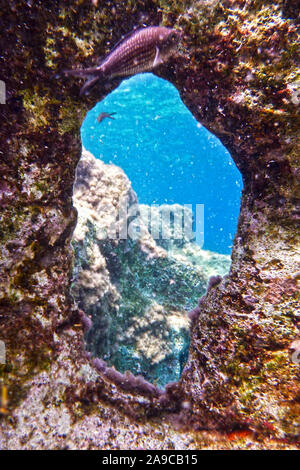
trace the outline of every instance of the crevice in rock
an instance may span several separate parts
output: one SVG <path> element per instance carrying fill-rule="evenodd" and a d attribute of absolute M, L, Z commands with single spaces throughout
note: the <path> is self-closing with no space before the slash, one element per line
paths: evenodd
<path fill-rule="evenodd" d="M 163 388 L 169 383 L 179 380 L 187 359 L 190 341 L 190 317 L 187 313 L 196 307 L 200 298 L 229 271 L 231 257 L 202 249 L 196 242 L 194 230 L 203 230 L 204 220 L 196 220 L 191 208 L 177 203 L 151 206 L 139 203 L 130 181 L 121 168 L 112 164 L 106 164 L 83 149 L 74 188 L 74 203 L 78 211 L 78 222 L 73 241 L 75 256 L 72 292 L 79 305 L 92 319 L 92 325 L 85 338 L 88 350 L 105 365 L 106 375 L 128 382 L 121 374 L 130 371 Z M 206 224 L 214 224 L 216 233 L 227 221 L 224 214 L 232 218 L 226 198 L 225 177 L 231 178 L 233 184 L 238 183 L 225 150 L 204 128 L 199 135 L 199 127 L 181 101 L 174 87 L 162 80 L 147 74 L 125 82 L 111 95 L 89 113 L 82 127 L 83 141 L 92 145 L 95 153 L 104 146 L 107 160 L 124 153 L 124 142 L 128 145 L 126 153 L 135 149 L 134 155 L 124 157 L 134 166 L 137 179 L 133 185 L 144 188 L 144 197 L 150 191 L 150 201 L 180 197 L 185 193 L 186 202 L 200 202 L 203 196 L 212 203 L 206 206 L 208 214 Z M 151 183 L 156 183 L 164 172 L 156 167 L 160 158 L 166 160 L 168 171 L 175 173 L 169 183 L 173 186 L 184 186 L 179 193 L 167 187 L 164 191 L 158 186 L 154 194 Z M 205 171 L 210 171 L 220 183 L 225 196 L 213 195 L 223 206 L 222 221 L 218 221 L 218 208 L 209 195 L 214 189 L 208 182 L 211 178 Z M 179 140 L 177 146 L 163 147 L 163 141 L 170 142 L 178 135 L 184 134 L 190 129 L 190 147 Z M 191 189 L 193 177 L 200 170 L 200 187 L 206 185 L 198 195 Z M 202 167 L 194 161 L 195 144 L 199 153 L 203 152 Z M 233 210 L 238 203 L 234 198 L 235 191 L 231 191 L 229 196 Z M 224 168 L 223 180 L 210 166 Z M 168 121 L 172 122 L 172 138 L 165 129 Z M 152 162 L 141 156 L 152 150 Z M 103 110 L 107 111 L 107 123 L 102 122 Z M 138 176 L 140 172 L 148 176 L 142 180 Z M 115 162 L 122 166 L 123 157 Z M 110 110 L 116 111 L 109 120 Z M 229 237 L 225 228 L 223 238 Z M 113 373 L 112 366 L 120 372 Z M 127 161 L 128 172 L 132 172 Z"/>

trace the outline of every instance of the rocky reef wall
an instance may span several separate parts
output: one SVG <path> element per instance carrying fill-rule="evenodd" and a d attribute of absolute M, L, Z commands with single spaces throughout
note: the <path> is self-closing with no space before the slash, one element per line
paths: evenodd
<path fill-rule="evenodd" d="M 0 284 L 0 338 L 6 346 L 6 364 L 0 364 L 1 395 L 0 448 L 237 448 L 296 447 L 299 435 L 299 141 L 299 72 L 297 60 L 297 2 L 275 1 L 201 0 L 93 1 L 44 1 L 33 2 L 1 2 L 0 15 L 1 78 L 6 88 L 5 104 L 0 104 L 1 125 L 0 146 L 1 261 Z M 230 152 L 243 176 L 244 190 L 229 275 L 210 283 L 209 289 L 194 310 L 189 358 L 179 382 L 169 385 L 163 394 L 139 378 L 118 373 L 101 363 L 94 363 L 84 350 L 84 313 L 79 310 L 70 294 L 73 254 L 70 243 L 77 217 L 72 201 L 75 170 L 81 154 L 80 127 L 84 114 L 118 84 L 99 84 L 88 97 L 79 98 L 80 80 L 63 77 L 63 70 L 75 66 L 91 66 L 124 34 L 137 25 L 155 25 L 161 23 L 181 29 L 183 35 L 179 55 L 157 70 L 158 75 L 172 82 L 195 117 L 221 140 Z"/>
<path fill-rule="evenodd" d="M 179 205 L 163 205 L 153 213 L 149 224 L 149 206 L 139 205 L 127 176 L 118 166 L 105 164 L 84 149 L 77 168 L 73 196 L 74 205 L 78 211 L 78 219 L 72 242 L 75 255 L 72 286 L 72 293 L 79 306 L 93 321 L 87 334 L 86 343 L 93 356 L 101 358 L 121 372 L 130 371 L 136 375 L 141 375 L 162 388 L 168 383 L 179 379 L 188 355 L 190 321 L 187 313 L 198 303 L 198 299 L 204 295 L 211 276 L 226 275 L 230 269 L 230 256 L 204 251 L 184 233 L 184 224 L 192 226 L 192 211 Z M 155 240 L 147 229 L 154 231 Z M 126 239 L 118 238 L 127 235 Z"/>

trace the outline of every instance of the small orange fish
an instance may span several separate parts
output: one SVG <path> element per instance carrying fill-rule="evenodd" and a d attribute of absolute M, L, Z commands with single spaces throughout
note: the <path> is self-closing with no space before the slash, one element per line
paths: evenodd
<path fill-rule="evenodd" d="M 4 384 L 1 389 L 0 413 L 1 414 L 6 415 L 8 412 L 7 408 L 8 402 L 8 393 L 7 388 Z"/>
<path fill-rule="evenodd" d="M 249 430 L 239 430 L 228 433 L 227 434 L 227 439 L 228 437 L 229 441 L 233 441 L 243 439 L 245 439 L 252 436 L 253 434 L 254 433 Z"/>

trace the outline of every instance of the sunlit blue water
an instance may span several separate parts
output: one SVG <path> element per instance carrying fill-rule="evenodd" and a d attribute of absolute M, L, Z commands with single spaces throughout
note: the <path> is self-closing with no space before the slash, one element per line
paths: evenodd
<path fill-rule="evenodd" d="M 106 163 L 113 163 L 123 169 L 131 181 L 140 203 L 147 204 L 177 203 L 182 204 L 204 204 L 204 249 L 229 254 L 236 229 L 242 185 L 241 177 L 228 152 L 219 140 L 198 123 L 182 102 L 175 87 L 168 82 L 158 78 L 151 74 L 143 74 L 123 81 L 120 86 L 87 114 L 82 126 L 82 140 L 84 147 Z M 106 119 L 99 124 L 96 119 L 102 111 L 110 113 L 116 111 L 115 120 Z"/>

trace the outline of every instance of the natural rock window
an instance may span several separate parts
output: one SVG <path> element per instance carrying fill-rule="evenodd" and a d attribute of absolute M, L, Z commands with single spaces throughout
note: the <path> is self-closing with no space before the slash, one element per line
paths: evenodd
<path fill-rule="evenodd" d="M 0 367 L 0 449 L 88 449 L 129 450 L 266 449 L 299 449 L 299 365 L 300 343 L 299 318 L 300 293 L 299 244 L 299 105 L 300 101 L 298 7 L 296 2 L 185 1 L 161 0 L 105 2 L 87 0 L 57 2 L 2 2 L 0 20 L 3 46 L 1 50 L 1 79 L 5 84 L 5 104 L 1 104 L 0 161 L 1 174 L 0 189 L 0 341 L 4 342 Z M 73 254 L 69 244 L 76 224 L 76 213 L 72 204 L 75 170 L 81 155 L 80 128 L 85 114 L 118 85 L 101 81 L 87 96 L 80 96 L 81 80 L 62 75 L 65 69 L 89 67 L 110 51 L 122 35 L 143 24 L 171 26 L 183 32 L 179 53 L 156 70 L 159 75 L 175 85 L 183 101 L 196 119 L 219 138 L 229 151 L 243 177 L 243 191 L 238 225 L 233 244 L 230 272 L 218 284 L 211 280 L 206 294 L 193 312 L 189 356 L 179 381 L 167 385 L 163 394 L 153 385 L 129 374 L 122 374 L 97 359 L 89 358 L 84 350 L 82 327 L 90 323 L 69 294 Z M 139 243 L 104 246 L 98 232 L 107 218 L 104 201 L 85 207 L 79 222 L 74 242 L 78 258 L 73 275 L 73 291 L 86 293 L 91 306 L 88 314 L 95 318 L 100 298 L 104 313 L 121 293 L 122 279 L 126 279 L 129 293 L 128 304 L 132 307 L 143 285 L 124 257 L 136 251 L 147 258 L 156 245 L 148 238 L 148 254 L 141 250 Z M 101 195 L 102 179 L 86 184 L 83 173 L 96 175 L 96 167 L 82 162 L 75 193 L 88 197 L 89 190 Z M 104 181 L 127 192 L 124 174 L 107 176 L 102 162 L 98 160 L 97 167 Z M 97 298 L 96 276 L 89 275 L 88 255 L 92 258 L 94 271 L 103 280 L 103 272 L 115 289 L 103 281 L 103 296 Z M 162 313 L 159 295 L 167 284 L 161 276 L 154 303 L 153 288 L 148 296 L 157 317 Z M 171 304 L 180 298 L 179 276 L 169 286 Z M 146 349 L 150 335 L 141 328 L 135 338 Z M 151 257 L 141 267 L 150 269 L 169 260 Z M 206 182 L 212 181 L 219 194 L 225 195 L 214 175 L 205 172 Z M 141 202 L 147 204 L 140 189 L 124 168 Z M 102 343 L 115 344 L 115 339 L 102 328 Z M 116 322 L 112 314 L 105 323 L 114 322 L 122 329 L 121 318 Z M 118 138 L 128 127 L 122 118 L 123 128 L 113 135 Z M 197 157 L 203 161 L 201 146 L 197 146 Z M 201 189 L 199 166 L 195 183 Z M 111 201 L 117 206 L 117 195 L 112 194 Z M 196 294 L 186 295 L 193 304 Z M 97 206 L 102 207 L 101 215 L 95 215 Z M 205 225 L 205 244 L 210 239 Z M 84 204 L 75 196 L 76 207 Z M 108 141 L 102 137 L 102 149 Z M 226 176 L 221 166 L 218 173 Z M 164 173 L 159 178 L 162 187 Z"/>
<path fill-rule="evenodd" d="M 73 240 L 75 255 L 73 293 L 81 308 L 92 318 L 93 325 L 86 337 L 87 347 L 95 357 L 100 357 L 121 372 L 130 371 L 161 387 L 179 378 L 187 359 L 189 346 L 189 311 L 196 307 L 199 299 L 205 292 L 211 276 L 225 275 L 229 271 L 231 246 L 237 223 L 241 185 L 241 178 L 227 151 L 215 137 L 199 125 L 181 101 L 178 93 L 173 85 L 150 74 L 144 74 L 122 82 L 120 86 L 89 112 L 82 126 L 83 153 L 77 169 L 77 178 L 74 190 L 74 204 L 78 210 L 78 221 Z M 196 204 L 204 204 L 204 245 L 200 247 L 192 237 L 178 235 L 178 220 L 189 223 L 193 231 L 203 230 L 203 221 L 196 220 Z M 130 236 L 120 239 L 114 228 L 117 219 Z M 169 229 L 162 234 L 161 219 L 168 213 Z M 128 216 L 123 212 L 124 203 L 128 211 Z"/>

